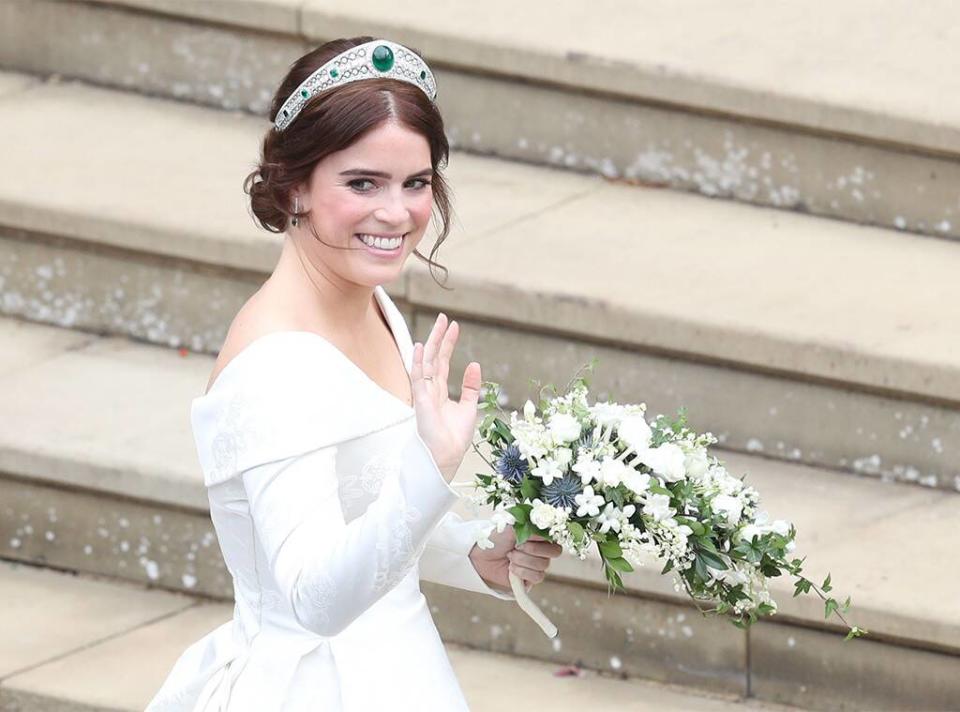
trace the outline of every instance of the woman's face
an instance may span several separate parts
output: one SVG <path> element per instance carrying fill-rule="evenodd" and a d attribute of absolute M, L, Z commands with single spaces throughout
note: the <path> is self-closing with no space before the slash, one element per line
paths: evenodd
<path fill-rule="evenodd" d="M 419 134 L 390 121 L 371 131 L 348 148 L 327 156 L 314 167 L 308 187 L 301 197 L 301 209 L 310 211 L 309 217 L 301 219 L 299 227 L 289 229 L 299 233 L 314 265 L 330 279 L 371 287 L 392 281 L 398 277 L 407 258 L 418 245 L 429 223 L 433 204 L 431 156 L 428 141 Z M 365 245 L 359 235 L 380 236 L 380 247 Z M 319 243 L 309 231 L 308 219 L 323 242 L 350 249 L 335 249 Z M 382 240 L 401 236 L 399 246 Z"/>

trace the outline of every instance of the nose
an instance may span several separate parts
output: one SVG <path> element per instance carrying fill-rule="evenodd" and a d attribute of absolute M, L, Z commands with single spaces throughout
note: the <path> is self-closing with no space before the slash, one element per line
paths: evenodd
<path fill-rule="evenodd" d="M 391 190 L 385 191 L 383 201 L 374 212 L 374 218 L 387 224 L 394 225 L 408 225 L 410 212 L 405 203 L 402 188 L 399 192 Z"/>

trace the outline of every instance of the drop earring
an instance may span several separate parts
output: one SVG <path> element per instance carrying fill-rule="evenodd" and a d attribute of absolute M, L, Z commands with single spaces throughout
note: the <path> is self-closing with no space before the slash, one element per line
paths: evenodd
<path fill-rule="evenodd" d="M 292 225 L 295 227 L 299 226 L 299 217 L 297 217 L 297 213 L 299 213 L 300 208 L 299 201 L 299 197 L 295 195 L 294 202 L 294 215 L 291 220 Z"/>

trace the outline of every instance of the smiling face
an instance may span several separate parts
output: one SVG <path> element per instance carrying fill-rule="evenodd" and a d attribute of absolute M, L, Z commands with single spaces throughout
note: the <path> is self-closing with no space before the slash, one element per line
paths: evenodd
<path fill-rule="evenodd" d="M 371 287 L 392 281 L 398 277 L 407 258 L 419 244 L 429 223 L 433 206 L 432 177 L 430 147 L 424 136 L 389 120 L 374 129 L 346 149 L 327 156 L 315 166 L 308 185 L 300 191 L 301 210 L 309 211 L 309 216 L 301 219 L 299 227 L 289 228 L 319 271 L 335 282 Z M 360 234 L 368 236 L 367 243 L 374 236 L 381 236 L 379 246 L 370 246 L 360 238 Z M 309 229 L 310 221 L 322 241 L 337 247 L 329 247 L 315 240 Z M 384 240 L 402 236 L 399 245 Z"/>

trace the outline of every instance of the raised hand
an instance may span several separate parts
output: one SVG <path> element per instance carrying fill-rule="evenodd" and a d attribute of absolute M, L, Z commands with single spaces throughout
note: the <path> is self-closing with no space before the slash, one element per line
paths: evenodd
<path fill-rule="evenodd" d="M 459 333 L 459 325 L 455 320 L 448 324 L 446 315 L 440 312 L 425 345 L 415 342 L 411 372 L 412 390 L 419 434 L 430 450 L 439 468 L 448 482 L 452 480 L 473 438 L 481 383 L 481 369 L 479 363 L 473 361 L 467 365 L 463 377 L 459 402 L 450 399 L 447 381 L 450 361 Z"/>

